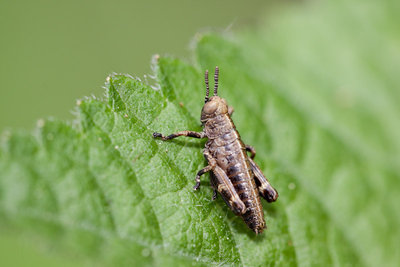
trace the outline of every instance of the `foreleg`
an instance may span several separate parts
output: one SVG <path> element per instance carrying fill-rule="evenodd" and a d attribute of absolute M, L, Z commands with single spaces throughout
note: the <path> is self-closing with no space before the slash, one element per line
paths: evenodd
<path fill-rule="evenodd" d="M 154 138 L 160 138 L 165 141 L 165 140 L 169 140 L 180 136 L 184 136 L 198 138 L 204 138 L 206 137 L 204 132 L 185 131 L 184 131 L 182 131 L 166 136 L 164 136 L 160 133 L 154 132 L 153 135 Z"/>

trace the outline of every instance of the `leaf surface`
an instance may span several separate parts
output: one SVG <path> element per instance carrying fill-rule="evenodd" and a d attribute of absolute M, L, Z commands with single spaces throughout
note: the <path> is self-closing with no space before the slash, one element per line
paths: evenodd
<path fill-rule="evenodd" d="M 400 63 L 398 56 L 391 56 L 400 37 L 387 26 L 398 20 L 389 6 L 376 6 L 369 0 L 360 6 L 367 12 L 359 14 L 353 5 L 341 1 L 286 12 L 282 18 L 266 22 L 268 30 L 239 33 L 233 36 L 206 34 L 197 36 L 195 52 L 196 64 L 192 65 L 170 57 L 160 57 L 153 65 L 157 83 L 152 86 L 128 75 L 114 74 L 107 78 L 105 99 L 88 98 L 78 101 L 75 122 L 69 123 L 56 120 L 40 120 L 34 134 L 21 132 L 3 133 L 0 154 L 0 218 L 4 229 L 10 227 L 44 240 L 49 240 L 62 251 L 78 255 L 81 260 L 107 265 L 172 266 L 202 265 L 281 266 L 361 265 L 374 266 L 384 263 L 394 267 L 400 260 L 398 251 L 400 218 L 396 205 L 399 201 L 400 148 L 398 75 L 393 71 Z M 203 177 L 201 191 L 193 192 L 195 174 L 206 164 L 202 154 L 203 140 L 180 139 L 164 142 L 151 138 L 154 130 L 166 134 L 182 130 L 201 131 L 199 119 L 204 97 L 203 71 L 216 65 L 221 69 L 219 93 L 235 108 L 233 118 L 244 142 L 257 148 L 257 161 L 280 195 L 279 200 L 274 204 L 263 203 L 268 228 L 262 236 L 255 236 L 238 217 L 234 216 L 221 199 L 211 200 L 212 192 L 207 178 Z M 383 46 L 377 51 L 377 36 Z M 370 24 L 364 26 L 366 13 Z"/>

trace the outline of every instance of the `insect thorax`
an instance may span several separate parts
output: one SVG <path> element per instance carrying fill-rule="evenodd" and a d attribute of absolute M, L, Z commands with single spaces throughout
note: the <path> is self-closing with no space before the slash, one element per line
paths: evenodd
<path fill-rule="evenodd" d="M 225 115 L 219 115 L 215 117 L 208 120 L 207 122 L 204 126 L 204 131 L 209 139 L 215 139 L 224 135 L 228 134 L 235 129 L 234 125 L 228 114 L 223 114 Z"/>

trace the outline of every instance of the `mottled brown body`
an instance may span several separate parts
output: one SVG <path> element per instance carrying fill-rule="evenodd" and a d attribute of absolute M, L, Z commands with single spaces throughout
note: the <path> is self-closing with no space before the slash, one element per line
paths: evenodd
<path fill-rule="evenodd" d="M 209 165 L 199 171 L 196 177 L 196 184 L 194 188 L 196 191 L 200 186 L 200 176 L 206 172 L 211 171 L 211 184 L 214 189 L 214 193 L 213 200 L 216 196 L 216 190 L 220 193 L 224 200 L 234 213 L 242 217 L 248 227 L 258 234 L 262 232 L 265 227 L 264 216 L 260 199 L 259 194 L 269 202 L 273 202 L 277 199 L 278 195 L 276 191 L 269 183 L 257 165 L 253 160 L 255 156 L 255 151 L 252 147 L 244 145 L 239 135 L 231 118 L 232 111 L 234 110 L 227 105 L 225 100 L 217 96 L 218 80 L 218 66 L 215 73 L 215 81 L 214 96 L 209 99 L 208 76 L 207 70 L 205 75 L 207 90 L 205 104 L 202 110 L 201 117 L 201 121 L 204 127 L 202 132 L 183 131 L 168 136 L 164 136 L 158 133 L 153 134 L 154 137 L 160 137 L 164 140 L 168 140 L 180 136 L 187 136 L 199 138 L 208 138 L 203 153 Z M 250 158 L 246 151 L 252 152 Z"/>
<path fill-rule="evenodd" d="M 246 152 L 246 148 L 241 139 L 229 114 L 225 114 L 216 117 L 206 123 L 205 128 L 206 134 L 209 139 L 206 144 L 206 148 L 217 162 L 217 165 L 223 169 L 234 187 L 237 194 L 246 207 L 246 211 L 242 214 L 231 207 L 232 210 L 243 218 L 249 228 L 259 233 L 264 229 L 265 225 L 264 216 L 261 203 L 258 194 L 258 190 L 256 186 L 253 173 Z M 218 182 L 213 174 L 211 181 L 214 188 L 218 189 Z M 229 197 L 225 194 L 221 194 L 229 206 Z"/>

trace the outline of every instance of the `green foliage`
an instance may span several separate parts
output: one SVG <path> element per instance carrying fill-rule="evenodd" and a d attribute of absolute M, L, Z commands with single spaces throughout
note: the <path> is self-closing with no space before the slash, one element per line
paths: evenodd
<path fill-rule="evenodd" d="M 198 37 L 195 53 L 197 63 L 195 67 L 179 60 L 162 57 L 153 64 L 157 85 L 151 86 L 127 75 L 114 74 L 107 78 L 105 99 L 88 98 L 77 102 L 76 121 L 69 123 L 53 120 L 39 121 L 35 134 L 13 132 L 4 134 L 0 154 L 0 211 L 2 224 L 51 241 L 61 250 L 78 255 L 81 260 L 109 265 L 174 266 L 221 264 L 251 266 L 311 266 L 342 265 L 395 266 L 400 260 L 398 252 L 400 216 L 396 204 L 400 202 L 399 187 L 400 160 L 396 156 L 400 153 L 399 128 L 399 65 L 398 33 L 388 26 L 399 20 L 392 12 L 393 6 L 374 5 L 371 0 L 357 7 L 346 3 L 327 4 L 309 9 L 289 11 L 274 23 L 266 22 L 268 30 L 231 36 L 205 35 Z M 234 216 L 220 198 L 215 202 L 211 201 L 212 190 L 204 177 L 200 192 L 193 192 L 194 175 L 205 163 L 201 150 L 205 141 L 183 139 L 166 142 L 152 139 L 152 132 L 170 133 L 183 129 L 200 130 L 199 118 L 204 96 L 203 71 L 216 65 L 221 68 L 219 93 L 235 108 L 234 119 L 245 143 L 253 145 L 258 151 L 256 160 L 281 195 L 277 203 L 263 203 L 268 228 L 262 236 L 255 236 L 240 219 Z"/>

